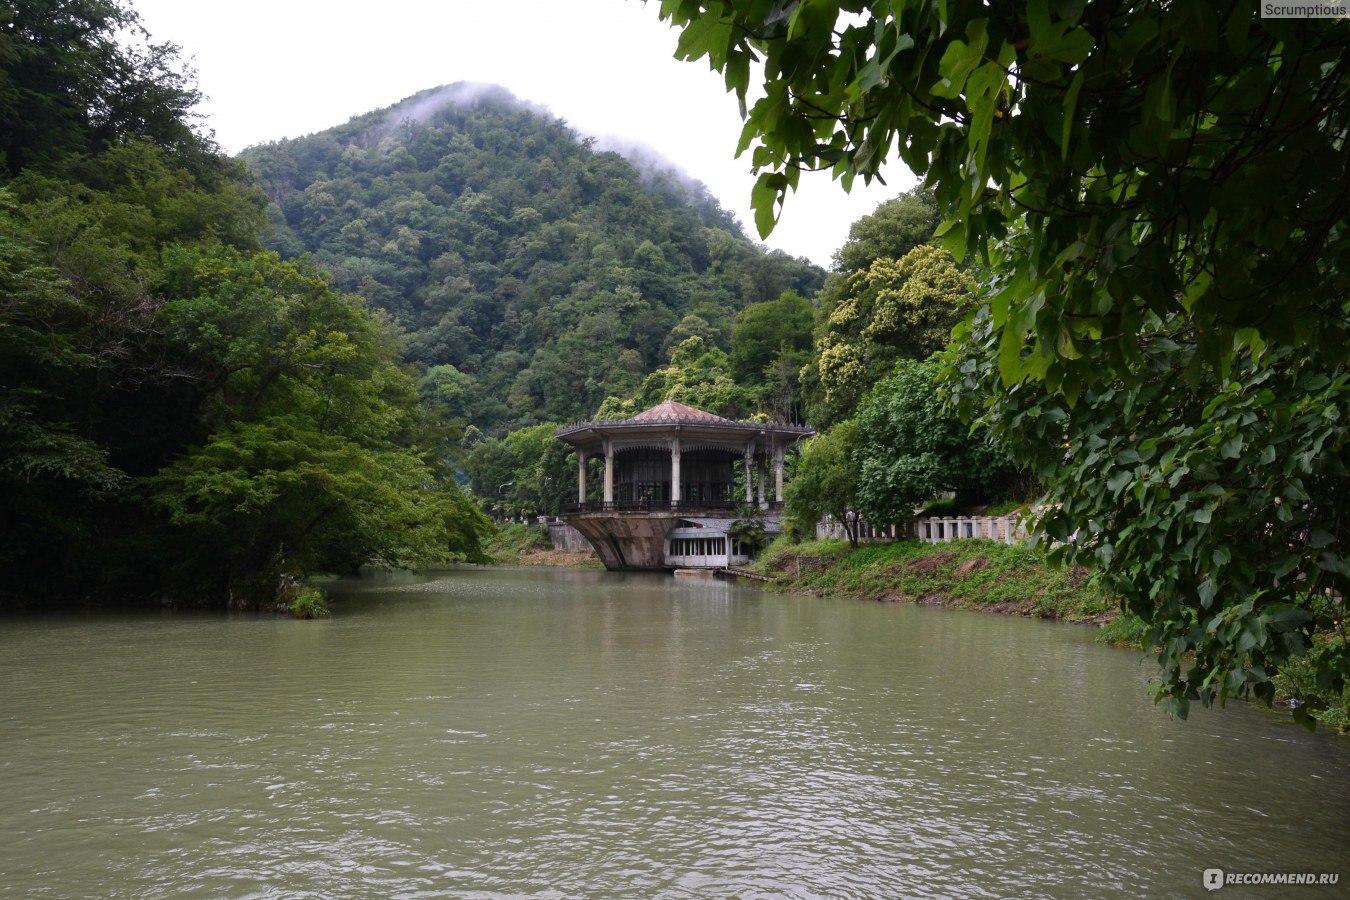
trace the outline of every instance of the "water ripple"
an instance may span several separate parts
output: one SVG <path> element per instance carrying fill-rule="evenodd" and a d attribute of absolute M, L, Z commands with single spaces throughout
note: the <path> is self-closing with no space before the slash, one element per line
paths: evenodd
<path fill-rule="evenodd" d="M 1336 870 L 1350 833 L 1350 752 L 1337 739 L 1293 731 L 1241 706 L 1175 723 L 1150 705 L 1135 657 L 1092 645 L 1077 629 L 943 611 L 772 596 L 732 585 L 673 585 L 669 579 L 584 573 L 459 572 L 362 580 L 339 588 L 334 619 L 317 625 L 267 617 L 163 616 L 5 622 L 0 635 L 0 774 L 1 871 L 6 890 L 29 896 L 457 897 L 690 896 L 799 897 L 879 896 L 1164 895 L 1195 890 L 1202 867 Z"/>

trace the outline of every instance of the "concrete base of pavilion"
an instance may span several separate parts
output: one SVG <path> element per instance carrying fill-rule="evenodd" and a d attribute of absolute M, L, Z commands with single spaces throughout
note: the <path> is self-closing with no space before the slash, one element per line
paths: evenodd
<path fill-rule="evenodd" d="M 705 511 L 697 512 L 655 509 L 648 511 L 593 511 L 564 515 L 564 520 L 586 538 L 609 571 L 669 571 L 686 568 L 722 568 L 748 563 L 748 556 L 730 556 L 732 542 L 727 539 L 727 529 L 739 518 L 733 511 L 722 514 Z M 696 539 L 693 543 L 725 548 L 707 556 L 671 555 L 671 536 Z M 766 532 L 771 535 L 781 533 L 780 515 L 776 512 L 766 513 L 764 520 Z"/>
<path fill-rule="evenodd" d="M 566 515 L 564 520 L 583 534 L 590 543 L 607 569 L 617 571 L 649 570 L 662 571 L 669 569 L 665 562 L 665 540 L 669 531 L 678 526 L 686 516 L 677 511 L 652 510 L 643 512 L 595 512 Z"/>

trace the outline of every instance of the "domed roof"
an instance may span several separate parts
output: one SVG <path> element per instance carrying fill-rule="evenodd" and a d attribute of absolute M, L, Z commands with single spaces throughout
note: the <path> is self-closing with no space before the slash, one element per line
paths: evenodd
<path fill-rule="evenodd" d="M 667 400 L 632 417 L 633 422 L 687 423 L 734 425 L 732 420 L 671 400 Z"/>
<path fill-rule="evenodd" d="M 589 453 L 598 452 L 610 439 L 627 446 L 660 444 L 678 436 L 689 442 L 688 446 L 699 445 L 739 449 L 752 442 L 792 443 L 814 434 L 813 430 L 806 426 L 754 421 L 736 421 L 674 401 L 667 400 L 629 418 L 615 420 L 607 419 L 576 423 L 558 428 L 554 433 L 557 438 Z"/>

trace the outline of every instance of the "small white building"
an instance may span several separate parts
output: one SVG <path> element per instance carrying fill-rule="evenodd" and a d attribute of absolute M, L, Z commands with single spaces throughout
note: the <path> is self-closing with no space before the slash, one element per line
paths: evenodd
<path fill-rule="evenodd" d="M 665 540 L 664 553 L 666 565 L 673 568 L 722 568 L 747 564 L 750 560 L 750 549 L 727 533 L 730 522 L 725 519 L 691 521 L 686 519 L 667 533 Z"/>

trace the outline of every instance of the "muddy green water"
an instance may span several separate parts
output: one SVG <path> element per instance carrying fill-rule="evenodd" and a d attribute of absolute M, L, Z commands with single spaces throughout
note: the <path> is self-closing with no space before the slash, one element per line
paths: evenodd
<path fill-rule="evenodd" d="M 1149 665 L 1134 654 L 1093 645 L 1089 629 L 980 614 L 772 595 L 747 587 L 595 572 L 491 570 L 371 579 L 338 585 L 334 617 L 317 623 L 247 615 L 157 614 L 0 619 L 0 894 L 29 897 L 810 896 L 1203 896 L 1201 870 L 1340 872 L 1341 887 L 1228 889 L 1216 896 L 1342 896 L 1350 877 L 1350 740 L 1291 727 L 1278 716 L 1241 706 L 1171 721 L 1148 700 Z"/>

